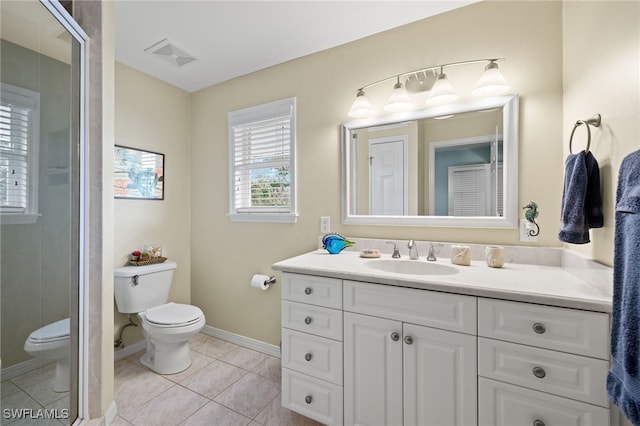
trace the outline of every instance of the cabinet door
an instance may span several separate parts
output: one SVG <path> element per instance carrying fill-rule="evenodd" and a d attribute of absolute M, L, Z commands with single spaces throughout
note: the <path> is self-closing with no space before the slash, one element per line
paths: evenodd
<path fill-rule="evenodd" d="M 404 425 L 473 425 L 477 423 L 477 354 L 476 337 L 458 333 L 410 324 L 404 324 L 403 336 L 404 380 Z"/>
<path fill-rule="evenodd" d="M 346 425 L 403 425 L 402 388 L 402 326 L 401 322 L 345 312 L 344 317 L 344 419 Z"/>

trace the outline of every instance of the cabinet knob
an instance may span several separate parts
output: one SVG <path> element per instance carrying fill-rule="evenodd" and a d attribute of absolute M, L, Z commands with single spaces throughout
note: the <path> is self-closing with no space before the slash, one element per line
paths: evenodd
<path fill-rule="evenodd" d="M 536 376 L 538 378 L 543 378 L 546 376 L 546 372 L 545 371 L 542 367 L 537 366 L 535 367 L 534 367 L 532 371 L 535 377 Z"/>
<path fill-rule="evenodd" d="M 405 336 L 404 341 L 407 345 L 411 345 L 413 342 L 413 338 L 410 336 Z"/>
<path fill-rule="evenodd" d="M 312 321 L 312 317 L 309 317 L 309 316 L 304 319 L 305 324 L 309 325 L 309 323 L 310 325 Z"/>
<path fill-rule="evenodd" d="M 310 353 L 306 353 L 304 357 L 306 361 L 311 361 L 312 357 L 312 354 Z"/>
<path fill-rule="evenodd" d="M 537 419 L 533 421 L 532 425 L 535 426 L 546 426 L 544 422 L 541 420 Z"/>
<path fill-rule="evenodd" d="M 311 403 L 313 399 L 311 395 L 307 395 L 306 397 L 305 395 L 305 401 L 307 404 L 311 404 Z"/>
<path fill-rule="evenodd" d="M 546 328 L 544 324 L 540 323 L 536 322 L 538 323 L 534 323 L 532 326 L 533 331 L 538 334 L 542 334 L 546 332 Z"/>
<path fill-rule="evenodd" d="M 395 332 L 392 332 L 391 334 L 391 338 L 393 341 L 397 341 L 401 338 L 400 337 L 399 333 Z"/>
<path fill-rule="evenodd" d="M 306 287 L 304 291 L 306 295 L 310 295 L 312 292 L 312 288 L 308 287 Z"/>

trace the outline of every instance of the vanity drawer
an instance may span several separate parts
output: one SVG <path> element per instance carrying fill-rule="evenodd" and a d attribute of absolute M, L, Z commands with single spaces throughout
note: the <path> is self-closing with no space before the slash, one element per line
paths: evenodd
<path fill-rule="evenodd" d="M 585 426 L 609 426 L 609 410 L 605 408 L 520 387 L 483 378 L 479 378 L 479 425 L 484 426 L 545 425 L 549 426 L 560 425 Z"/>
<path fill-rule="evenodd" d="M 478 338 L 478 374 L 482 376 L 582 401 L 607 407 L 608 402 L 605 384 L 608 371 L 608 361 L 526 346 L 482 338 Z"/>
<path fill-rule="evenodd" d="M 287 329 L 283 329 L 282 334 L 282 366 L 338 385 L 342 385 L 343 379 L 343 348 L 342 343 L 334 340 L 319 337 Z"/>
<path fill-rule="evenodd" d="M 515 302 L 478 298 L 478 335 L 491 338 L 519 343 L 604 359 L 608 359 L 609 355 L 608 343 L 609 339 L 609 318 L 608 314 Z"/>
<path fill-rule="evenodd" d="M 476 298 L 472 296 L 457 295 L 424 290 L 350 281 L 344 281 L 344 310 L 359 313 L 443 329 L 476 335 Z"/>
<path fill-rule="evenodd" d="M 282 300 L 282 327 L 310 333 L 319 336 L 341 341 L 343 334 L 343 311 Z"/>
<path fill-rule="evenodd" d="M 310 304 L 338 309 L 342 309 L 342 280 L 333 278 L 287 273 L 282 273 L 282 299 L 301 302 Z"/>
<path fill-rule="evenodd" d="M 282 406 L 290 409 L 310 418 L 318 421 L 326 425 L 343 425 L 343 390 L 341 387 L 286 369 L 282 369 Z"/>

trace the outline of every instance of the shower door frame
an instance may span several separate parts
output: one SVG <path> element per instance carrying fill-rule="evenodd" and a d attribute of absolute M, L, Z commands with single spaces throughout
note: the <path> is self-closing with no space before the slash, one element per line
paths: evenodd
<path fill-rule="evenodd" d="M 88 35 L 57 0 L 38 0 L 50 12 L 69 33 L 78 44 L 73 46 L 71 69 L 72 75 L 72 94 L 76 88 L 78 104 L 74 104 L 76 97 L 72 95 L 72 114 L 77 114 L 77 123 L 72 128 L 74 134 L 77 129 L 78 140 L 72 139 L 72 160 L 77 163 L 76 171 L 71 173 L 72 179 L 72 191 L 77 190 L 78 204 L 73 206 L 72 215 L 72 233 L 78 245 L 76 269 L 78 286 L 71 286 L 70 298 L 73 303 L 75 299 L 76 304 L 71 303 L 70 313 L 70 354 L 77 354 L 76 358 L 70 355 L 70 396 L 69 400 L 70 416 L 76 425 L 88 416 L 88 364 L 87 353 L 88 331 L 86 325 L 88 325 L 86 284 L 88 280 L 86 264 L 88 248 L 86 244 L 88 185 L 86 168 L 88 147 L 86 126 L 87 114 L 87 93 Z M 77 197 L 71 196 L 74 203 Z"/>

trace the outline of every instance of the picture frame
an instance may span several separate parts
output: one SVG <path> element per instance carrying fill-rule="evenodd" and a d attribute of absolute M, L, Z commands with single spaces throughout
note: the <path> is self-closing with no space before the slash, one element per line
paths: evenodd
<path fill-rule="evenodd" d="M 123 199 L 164 200 L 164 169 L 165 163 L 164 154 L 120 145 L 114 145 L 114 198 Z"/>

